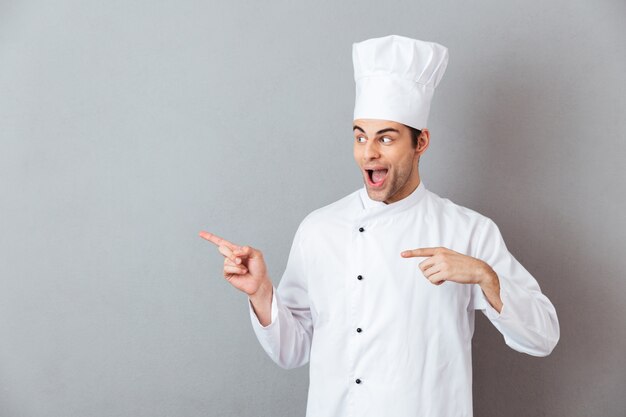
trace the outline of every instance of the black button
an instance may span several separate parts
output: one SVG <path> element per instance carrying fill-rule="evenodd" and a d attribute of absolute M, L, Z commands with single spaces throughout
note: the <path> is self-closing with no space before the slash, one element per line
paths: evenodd
<path fill-rule="evenodd" d="M 357 278 L 358 280 L 362 280 L 363 279 L 362 275 L 358 275 Z"/>
<path fill-rule="evenodd" d="M 359 384 L 361 383 L 361 380 L 357 378 L 355 381 L 358 385 Z"/>
<path fill-rule="evenodd" d="M 365 229 L 362 227 L 360 227 L 359 230 L 361 232 L 363 232 Z"/>
<path fill-rule="evenodd" d="M 358 333 L 362 332 L 362 329 L 361 328 L 357 328 L 356 330 Z"/>

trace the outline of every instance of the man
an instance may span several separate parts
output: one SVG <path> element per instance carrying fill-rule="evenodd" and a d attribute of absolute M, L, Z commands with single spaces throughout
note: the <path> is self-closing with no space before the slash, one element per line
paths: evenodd
<path fill-rule="evenodd" d="M 537 357 L 550 354 L 559 339 L 559 326 L 555 309 L 529 272 L 509 253 L 496 224 L 489 218 L 427 190 L 419 174 L 419 159 L 429 146 L 430 135 L 426 126 L 432 95 L 447 66 L 448 52 L 442 45 L 393 35 L 352 44 L 357 94 L 354 115 L 354 158 L 364 177 L 364 187 L 339 200 L 308 214 L 296 231 L 285 271 L 277 288 L 270 281 L 261 251 L 249 246 L 239 246 L 204 231 L 200 234 L 217 245 L 224 258 L 224 275 L 231 284 L 248 295 L 250 316 L 255 333 L 267 354 L 281 367 L 294 368 L 310 362 L 310 383 L 307 407 L 308 417 L 371 416 L 414 417 L 472 416 L 471 339 L 474 331 L 474 310 L 482 310 L 511 348 Z"/>

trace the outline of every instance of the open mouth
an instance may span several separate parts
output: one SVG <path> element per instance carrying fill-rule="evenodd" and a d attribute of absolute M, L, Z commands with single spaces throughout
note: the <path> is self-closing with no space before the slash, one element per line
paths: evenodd
<path fill-rule="evenodd" d="M 388 171 L 387 169 L 376 169 L 378 170 L 366 169 L 369 185 L 372 187 L 381 187 L 385 181 Z"/>

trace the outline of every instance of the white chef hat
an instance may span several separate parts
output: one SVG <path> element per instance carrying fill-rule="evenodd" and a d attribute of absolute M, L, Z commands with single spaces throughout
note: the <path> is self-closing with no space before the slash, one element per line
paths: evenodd
<path fill-rule="evenodd" d="M 356 88 L 356 98 L 354 112 L 354 119 L 381 119 L 395 121 L 419 129 L 426 127 L 433 93 L 444 73 L 448 62 L 448 48 L 436 43 L 418 40 L 398 35 L 390 35 L 383 37 L 370 39 L 353 44 L 352 50 Z"/>

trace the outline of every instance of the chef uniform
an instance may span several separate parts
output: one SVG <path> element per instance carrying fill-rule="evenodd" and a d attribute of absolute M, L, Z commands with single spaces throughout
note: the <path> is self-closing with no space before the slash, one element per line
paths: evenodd
<path fill-rule="evenodd" d="M 441 197 L 427 188 L 422 180 L 413 192 L 401 200 L 388 204 L 370 199 L 364 186 L 348 195 L 307 215 L 298 226 L 281 281 L 273 290 L 270 325 L 262 326 L 248 301 L 253 329 L 261 345 L 273 361 L 283 368 L 299 367 L 309 362 L 310 381 L 306 417 L 472 417 L 472 375 L 471 342 L 474 329 L 475 310 L 481 310 L 503 336 L 505 343 L 514 350 L 535 356 L 547 356 L 559 340 L 559 326 L 556 311 L 533 277 L 508 250 L 497 225 L 488 217 Z M 447 65 L 447 49 L 439 44 L 392 35 L 353 44 L 357 99 L 354 118 L 373 118 L 397 121 L 418 128 L 425 128 L 432 93 Z M 485 261 L 498 275 L 503 305 L 500 314 L 492 307 L 478 284 L 463 284 L 450 281 L 435 286 L 425 278 L 418 265 L 425 257 L 402 258 L 400 251 L 424 247 L 444 247 Z"/>

